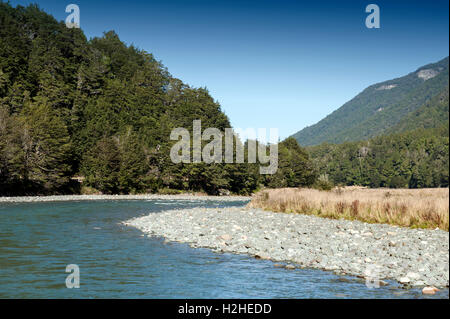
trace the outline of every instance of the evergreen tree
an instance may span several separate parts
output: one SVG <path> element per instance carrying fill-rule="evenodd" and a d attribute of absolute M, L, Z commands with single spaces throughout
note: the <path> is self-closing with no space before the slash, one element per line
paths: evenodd
<path fill-rule="evenodd" d="M 120 152 L 117 141 L 113 138 L 109 137 L 102 137 L 92 148 L 86 152 L 81 170 L 85 177 L 87 185 L 95 188 L 107 194 L 118 193 L 120 188 L 119 177 L 121 163 Z"/>
<path fill-rule="evenodd" d="M 308 154 L 298 143 L 294 138 L 291 137 L 278 144 L 278 171 L 273 175 L 268 175 L 266 178 L 266 185 L 272 188 L 283 187 L 303 187 L 310 186 L 315 182 L 317 175 L 315 170 L 310 160 Z"/>
<path fill-rule="evenodd" d="M 26 184 L 28 182 L 41 186 L 45 191 L 56 190 L 60 188 L 69 182 L 69 178 L 72 172 L 69 164 L 72 150 L 69 134 L 64 122 L 50 106 L 47 98 L 36 98 L 35 102 L 29 103 L 24 109 L 19 118 L 21 138 L 21 142 L 23 154 L 23 178 Z"/>

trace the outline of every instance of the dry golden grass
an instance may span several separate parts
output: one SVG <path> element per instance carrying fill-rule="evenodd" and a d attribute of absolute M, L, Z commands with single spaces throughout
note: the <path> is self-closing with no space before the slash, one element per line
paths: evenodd
<path fill-rule="evenodd" d="M 300 188 L 269 189 L 263 190 L 254 195 L 248 207 L 250 207 L 279 212 L 308 214 L 337 219 L 342 218 L 352 220 L 358 220 L 371 223 L 382 223 L 415 228 L 438 228 L 449 231 L 449 188 L 431 189 L 370 189 L 359 187 L 347 187 L 345 188 L 336 188 L 330 191 L 322 191 L 314 189 Z"/>

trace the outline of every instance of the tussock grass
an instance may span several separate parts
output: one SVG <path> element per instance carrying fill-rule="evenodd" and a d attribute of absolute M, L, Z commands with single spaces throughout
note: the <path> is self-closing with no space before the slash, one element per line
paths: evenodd
<path fill-rule="evenodd" d="M 255 194 L 248 206 L 254 208 L 258 208 L 278 212 L 307 214 L 336 219 L 342 218 L 352 220 L 358 220 L 371 223 L 381 223 L 414 228 L 438 228 L 449 231 L 449 188 L 429 189 L 370 189 L 359 187 L 346 187 L 344 188 L 335 188 L 329 191 L 323 191 L 314 189 L 300 188 L 266 189 Z"/>

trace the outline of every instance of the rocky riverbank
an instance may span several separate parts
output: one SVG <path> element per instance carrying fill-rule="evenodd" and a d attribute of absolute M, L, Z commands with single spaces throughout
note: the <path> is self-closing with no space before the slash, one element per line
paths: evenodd
<path fill-rule="evenodd" d="M 372 281 L 383 283 L 382 279 L 395 279 L 406 287 L 425 286 L 448 287 L 449 281 L 449 233 L 441 230 L 427 230 L 411 229 L 379 224 L 369 224 L 356 221 L 326 219 L 314 216 L 266 212 L 258 209 L 247 209 L 240 206 L 230 208 L 201 208 L 167 211 L 129 220 L 123 223 L 139 229 L 150 236 L 160 236 L 172 241 L 188 243 L 193 247 L 209 248 L 217 252 L 226 252 L 251 255 L 259 258 L 288 263 L 286 268 L 307 267 L 334 271 L 339 274 L 345 274 L 368 278 Z"/>
<path fill-rule="evenodd" d="M 250 197 L 240 196 L 202 196 L 186 194 L 174 195 L 145 194 L 144 194 L 138 195 L 66 195 L 44 196 L 32 196 L 10 197 L 0 197 L 0 203 L 11 202 L 44 202 L 67 201 L 78 201 L 101 200 L 203 200 L 226 201 L 246 201 L 250 200 Z"/>

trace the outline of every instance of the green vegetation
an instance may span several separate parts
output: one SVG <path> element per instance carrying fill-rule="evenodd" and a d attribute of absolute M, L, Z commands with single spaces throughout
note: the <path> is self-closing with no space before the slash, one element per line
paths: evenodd
<path fill-rule="evenodd" d="M 294 138 L 290 137 L 279 144 L 278 148 L 279 156 L 278 170 L 274 175 L 265 175 L 265 185 L 271 188 L 291 187 L 308 186 L 313 185 L 317 177 L 316 171 L 309 158 L 309 154 L 299 146 L 297 142 Z"/>
<path fill-rule="evenodd" d="M 449 128 L 447 124 L 439 128 L 421 129 L 372 138 L 367 141 L 351 142 L 336 145 L 327 143 L 307 148 L 320 174 L 326 174 L 332 183 L 339 185 L 361 185 L 375 188 L 379 187 L 402 188 L 449 187 Z"/>
<path fill-rule="evenodd" d="M 306 128 L 293 135 L 301 145 L 306 146 L 317 145 L 324 142 L 333 143 L 341 143 L 362 140 L 390 133 L 398 133 L 411 128 L 418 128 L 409 126 L 405 121 L 409 122 L 414 125 L 414 120 L 425 120 L 417 127 L 433 125 L 438 128 L 438 123 L 427 123 L 429 118 L 438 119 L 439 123 L 444 123 L 445 118 L 439 118 L 442 108 L 427 111 L 425 105 L 433 98 L 443 93 L 448 86 L 449 80 L 449 59 L 448 57 L 436 63 L 427 65 L 403 77 L 372 85 L 359 94 L 354 98 L 316 124 Z M 447 120 L 448 118 L 448 102 L 447 104 Z"/>
<path fill-rule="evenodd" d="M 320 176 L 314 185 L 319 189 L 329 189 L 331 184 L 335 185 L 402 188 L 449 187 L 449 112 L 448 57 L 437 63 L 428 65 L 404 77 L 374 85 L 368 88 L 352 100 L 315 125 L 305 129 L 294 135 L 297 140 L 307 145 L 312 145 L 325 141 L 319 145 L 306 147 Z"/>
<path fill-rule="evenodd" d="M 293 139 L 280 145 L 280 168 L 274 178 L 259 175 L 259 164 L 173 164 L 169 156 L 171 147 L 175 141 L 169 141 L 172 128 L 183 127 L 192 131 L 193 120 L 201 119 L 203 127 L 214 127 L 223 130 L 231 125 L 218 104 L 209 94 L 206 88 L 194 88 L 171 76 L 165 67 L 150 54 L 135 47 L 125 45 L 113 31 L 107 32 L 101 37 L 88 40 L 80 29 L 70 29 L 34 5 L 14 8 L 0 1 L 0 195 L 71 193 L 78 192 L 126 193 L 155 192 L 176 193 L 181 190 L 218 194 L 225 190 L 238 194 L 248 194 L 266 184 L 296 186 L 313 184 L 315 176 L 307 154 Z M 73 176 L 84 177 L 82 186 Z"/>
<path fill-rule="evenodd" d="M 443 126 L 449 122 L 449 87 L 447 86 L 441 93 L 432 98 L 432 99 L 415 111 L 410 113 L 406 116 L 395 126 L 389 132 L 403 132 L 420 128 L 437 128 Z"/>

